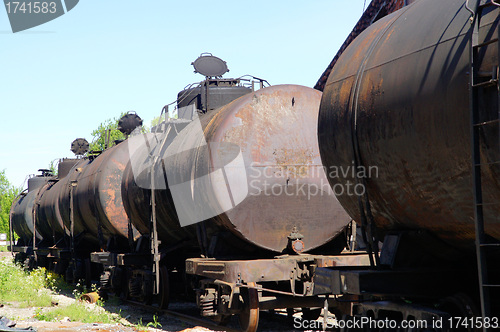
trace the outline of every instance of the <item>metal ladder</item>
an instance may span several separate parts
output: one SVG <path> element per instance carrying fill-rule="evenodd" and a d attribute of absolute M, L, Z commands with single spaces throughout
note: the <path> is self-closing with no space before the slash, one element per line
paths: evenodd
<path fill-rule="evenodd" d="M 488 242 L 485 231 L 484 214 L 484 208 L 489 205 L 498 205 L 500 202 L 483 202 L 483 191 L 481 179 L 482 175 L 481 172 L 482 166 L 496 164 L 500 164 L 500 159 L 487 162 L 481 161 L 481 131 L 487 126 L 492 125 L 496 125 L 500 127 L 500 113 L 493 119 L 485 121 L 481 119 L 481 113 L 479 95 L 481 89 L 490 88 L 496 88 L 498 93 L 499 86 L 498 73 L 498 64 L 493 69 L 489 80 L 480 75 L 480 51 L 489 45 L 496 43 L 500 55 L 500 45 L 497 38 L 489 40 L 485 42 L 479 42 L 479 29 L 483 9 L 489 6 L 500 6 L 492 0 L 485 3 L 481 1 L 476 1 L 471 19 L 472 27 L 470 55 L 470 104 L 471 118 L 473 183 L 474 209 L 477 263 L 482 317 L 491 317 L 491 303 L 490 292 L 492 287 L 500 287 L 499 284 L 490 283 L 487 263 L 488 249 L 500 247 L 500 243 L 496 243 Z"/>

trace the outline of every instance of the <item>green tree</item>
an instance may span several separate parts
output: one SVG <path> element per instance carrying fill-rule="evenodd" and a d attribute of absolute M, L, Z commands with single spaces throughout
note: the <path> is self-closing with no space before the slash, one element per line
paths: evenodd
<path fill-rule="evenodd" d="M 55 176 L 57 176 L 58 172 L 58 167 L 59 159 L 53 159 L 49 164 L 48 168 L 52 173 Z"/>
<path fill-rule="evenodd" d="M 103 151 L 106 146 L 107 140 L 109 143 L 108 148 L 114 145 L 115 140 L 122 140 L 126 138 L 124 134 L 118 130 L 118 123 L 121 118 L 129 112 L 123 112 L 119 117 L 108 119 L 101 123 L 98 128 L 91 133 L 93 139 L 89 146 L 90 151 Z M 141 132 L 144 133 L 151 131 L 143 125 L 141 128 Z M 108 129 L 110 133 L 108 141 Z"/>
<path fill-rule="evenodd" d="M 157 126 L 160 122 L 161 119 L 163 122 L 163 117 L 158 116 L 154 118 L 151 121 L 151 125 L 149 129 L 149 131 L 155 126 Z"/>
<path fill-rule="evenodd" d="M 151 132 L 152 128 L 158 125 L 162 122 L 165 121 L 165 117 L 163 115 L 161 116 L 154 117 L 151 121 L 151 124 L 149 128 L 143 128 L 143 132 Z"/>
<path fill-rule="evenodd" d="M 127 112 L 123 112 L 119 117 L 111 119 L 106 120 L 98 126 L 98 128 L 91 133 L 93 139 L 90 145 L 90 151 L 103 151 L 106 146 L 107 136 L 108 130 L 110 131 L 109 138 L 109 147 L 113 145 L 115 140 L 120 140 L 125 138 L 124 134 L 117 129 L 119 120 Z"/>
<path fill-rule="evenodd" d="M 5 170 L 0 171 L 0 233 L 5 233 L 9 234 L 9 215 L 11 206 L 13 202 L 17 195 L 21 192 L 21 188 L 17 188 L 12 185 L 8 180 L 5 174 Z"/>

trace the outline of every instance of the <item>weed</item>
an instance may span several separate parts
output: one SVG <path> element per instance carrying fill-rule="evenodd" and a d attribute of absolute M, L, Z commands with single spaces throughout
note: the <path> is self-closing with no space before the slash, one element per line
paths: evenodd
<path fill-rule="evenodd" d="M 18 301 L 21 307 L 40 306 L 50 306 L 51 302 L 51 298 L 50 291 L 45 287 L 55 287 L 56 283 L 51 275 L 49 278 L 47 272 L 44 268 L 37 269 L 30 272 L 25 271 L 10 260 L 0 260 L 0 301 Z"/>
<path fill-rule="evenodd" d="M 49 311 L 38 310 L 35 315 L 38 320 L 51 321 L 57 321 L 67 317 L 72 321 L 76 321 L 86 323 L 112 323 L 120 319 L 104 311 L 98 307 L 87 306 L 83 303 L 79 302 L 75 302 L 65 307 L 59 307 Z"/>
<path fill-rule="evenodd" d="M 147 332 L 149 327 L 157 328 L 162 326 L 158 321 L 158 317 L 155 315 L 153 315 L 153 320 L 152 322 L 148 322 L 145 326 L 142 320 L 142 318 L 141 317 L 136 325 L 136 329 L 139 331 L 137 332 Z"/>
<path fill-rule="evenodd" d="M 162 326 L 158 321 L 158 317 L 155 315 L 153 315 L 153 322 L 150 322 L 146 325 L 149 327 L 157 328 L 158 327 L 162 327 Z"/>

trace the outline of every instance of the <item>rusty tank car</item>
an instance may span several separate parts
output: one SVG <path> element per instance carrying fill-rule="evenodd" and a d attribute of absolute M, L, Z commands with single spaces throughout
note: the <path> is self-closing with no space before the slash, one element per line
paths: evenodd
<path fill-rule="evenodd" d="M 31 221 L 23 216 L 31 200 L 15 203 L 12 221 L 19 232 L 23 223 L 40 231 L 44 240 L 32 243 L 34 260 L 44 257 L 46 265 L 68 270 L 70 279 L 76 280 L 83 275 L 88 281 L 99 275 L 101 289 L 147 303 L 156 298 L 162 308 L 167 306 L 171 289 L 195 288 L 197 301 L 203 316 L 222 322 L 232 315 L 239 315 L 244 330 L 256 331 L 259 309 L 320 307 L 325 299 L 313 295 L 312 275 L 316 267 L 341 264 L 336 255 L 344 248 L 346 242 L 344 230 L 351 220 L 333 194 L 320 161 L 316 126 L 321 92 L 295 84 L 264 87 L 265 81 L 254 78 L 250 88 L 245 78 L 224 79 L 221 72 L 213 77 L 203 61 L 225 67 L 219 58 L 203 54 L 195 63 L 198 71 L 205 72 L 205 80 L 180 92 L 176 102 L 177 116 L 160 123 L 149 133 L 134 132 L 134 114 L 130 113 L 120 120 L 120 128 L 129 138 L 101 152 L 94 152 L 66 163 L 58 177 L 50 178 L 36 193 L 35 214 Z M 85 144 L 77 140 L 72 144 L 81 156 Z M 33 238 L 33 231 L 26 230 L 26 238 Z M 253 92 L 254 83 L 261 88 Z"/>
<path fill-rule="evenodd" d="M 263 89 L 246 95 L 214 111 L 201 115 L 198 121 L 193 121 L 185 126 L 170 143 L 159 147 L 157 154 L 169 158 L 159 159 L 156 170 L 160 174 L 167 177 L 167 184 L 163 179 L 161 186 L 175 186 L 176 196 L 172 198 L 172 190 L 157 190 L 156 196 L 158 230 L 161 241 L 173 244 L 181 240 L 196 239 L 196 230 L 181 226 L 183 222 L 194 224 L 201 220 L 207 229 L 206 240 L 212 252 L 208 256 L 221 257 L 217 252 L 217 237 L 226 232 L 238 246 L 238 252 L 259 249 L 268 251 L 272 254 L 284 252 L 290 241 L 290 233 L 302 234 L 299 252 L 307 252 L 332 240 L 341 232 L 350 219 L 337 202 L 328 184 L 320 160 L 316 137 L 316 121 L 321 92 L 309 88 L 293 85 L 280 85 Z M 138 178 L 145 175 L 136 173 L 130 163 L 126 172 L 127 209 L 135 211 L 133 221 L 138 229 L 147 232 L 150 218 L 147 202 L 151 199 L 149 190 L 141 194 L 134 175 Z M 153 139 L 145 134 L 150 149 L 154 150 Z M 158 145 L 169 138 L 159 134 Z M 227 251 L 227 243 L 223 243 L 222 251 Z M 228 187 L 224 182 L 224 175 L 228 180 Z M 170 170 L 163 175 L 162 169 Z M 145 161 L 134 161 L 145 165 Z M 219 182 L 222 177 L 223 185 Z"/>
<path fill-rule="evenodd" d="M 42 170 L 42 175 L 30 178 L 28 182 L 28 192 L 22 194 L 13 204 L 11 214 L 12 229 L 21 237 L 16 250 L 22 253 L 36 252 L 36 265 L 54 268 L 59 273 L 66 273 L 67 280 L 76 280 L 85 276 L 90 282 L 90 253 L 102 249 L 115 249 L 123 251 L 128 248 L 128 237 L 130 232 L 132 238 L 136 239 L 139 233 L 130 225 L 121 200 L 121 176 L 128 160 L 128 153 L 123 153 L 120 145 L 105 150 L 99 158 L 92 156 L 87 158 L 63 159 L 59 161 L 57 176 L 51 176 L 48 170 Z M 79 258 L 74 262 L 70 262 L 72 255 Z M 33 228 L 37 235 L 34 242 Z M 56 269 L 53 263 L 59 263 Z M 62 258 L 59 262 L 56 258 Z"/>
<path fill-rule="evenodd" d="M 185 117 L 164 122 L 152 133 L 129 139 L 127 143 L 131 152 L 130 162 L 126 169 L 122 186 L 125 207 L 134 225 L 146 237 L 151 234 L 154 249 L 158 254 L 158 279 L 171 271 L 183 271 L 199 280 L 197 296 L 202 315 L 220 321 L 234 314 L 242 316 L 244 330 L 252 331 L 257 328 L 259 305 L 266 309 L 290 306 L 307 307 L 312 303 L 321 305 L 322 299 L 311 297 L 312 267 L 320 261 L 326 266 L 337 263 L 335 256 L 324 257 L 306 253 L 322 248 L 321 253 L 338 254 L 345 245 L 343 231 L 351 219 L 339 205 L 329 187 L 320 161 L 316 137 L 317 114 L 321 93 L 309 88 L 293 85 L 280 85 L 265 88 L 246 94 L 227 104 L 204 113 L 192 103 L 178 110 Z M 269 287 L 270 295 L 266 303 L 258 303 L 255 293 L 258 285 Z M 220 302 L 220 298 L 232 297 L 241 291 L 245 294 L 243 303 Z M 299 264 L 305 274 L 296 276 L 297 285 L 289 285 L 290 274 Z M 118 265 L 140 260 L 141 254 L 118 257 Z M 144 283 L 151 275 L 136 269 L 134 284 Z M 307 299 L 294 301 L 284 305 L 299 289 Z M 109 261 L 109 256 L 97 252 L 93 257 L 94 262 Z M 109 267 L 110 279 L 116 274 L 123 274 L 122 266 Z M 254 286 L 249 290 L 238 288 L 240 283 Z M 152 294 L 141 294 L 145 299 Z M 304 256 L 287 256 L 299 253 Z M 248 303 L 250 298 L 257 302 Z"/>
<path fill-rule="evenodd" d="M 413 274 L 416 278 L 408 277 L 406 286 L 400 289 L 396 284 L 389 292 L 386 283 L 380 281 L 364 293 L 424 296 L 424 291 L 411 291 L 412 287 L 434 292 L 433 296 L 446 298 L 440 308 L 449 308 L 452 315 L 479 316 L 481 306 L 483 317 L 500 313 L 498 298 L 498 264 L 500 239 L 499 132 L 498 70 L 499 66 L 499 5 L 492 1 L 420 0 L 377 21 L 352 42 L 339 58 L 327 81 L 321 102 L 318 126 L 319 143 L 322 161 L 326 168 L 332 188 L 358 184 L 363 189 L 356 195 L 337 193 L 337 198 L 352 218 L 363 224 L 366 237 L 373 252 L 372 263 L 394 277 L 398 268 L 414 269 Z M 358 314 L 373 313 L 384 306 L 360 305 Z M 360 271 L 349 276 L 360 283 L 362 272 L 376 280 L 375 275 Z M 357 290 L 345 288 L 345 293 L 360 294 L 368 282 Z M 377 240 L 385 242 L 379 259 Z M 405 318 L 409 312 L 399 308 L 398 314 Z M 463 279 L 461 283 L 455 283 L 457 272 Z M 331 169 L 353 170 L 340 174 Z M 331 278 L 337 280 L 332 271 L 324 270 Z M 455 293 L 467 293 L 467 298 Z M 399 281 L 405 278 L 401 272 Z M 491 294 L 489 305 L 487 293 Z"/>
<path fill-rule="evenodd" d="M 49 180 L 53 178 L 51 173 L 44 170 L 39 170 L 43 173 L 28 180 L 28 189 L 22 192 L 13 202 L 10 213 L 10 218 L 11 228 L 19 237 L 18 244 L 21 246 L 28 246 L 35 240 L 40 241 L 44 238 L 38 231 L 34 229 L 33 212 L 34 203 L 37 196 L 38 191 L 42 186 L 46 185 Z"/>

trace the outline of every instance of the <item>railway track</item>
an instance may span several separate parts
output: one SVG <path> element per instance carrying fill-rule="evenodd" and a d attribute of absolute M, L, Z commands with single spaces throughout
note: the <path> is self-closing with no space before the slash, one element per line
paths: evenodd
<path fill-rule="evenodd" d="M 198 309 L 193 303 L 191 306 L 177 310 L 173 309 L 161 309 L 157 306 L 145 304 L 137 301 L 126 300 L 124 302 L 132 306 L 146 310 L 156 315 L 161 319 L 164 317 L 172 318 L 194 326 L 200 326 L 215 331 L 241 332 L 242 331 L 239 327 L 237 317 L 232 317 L 227 323 L 227 325 L 220 325 L 210 320 L 196 316 Z M 266 331 L 297 331 L 294 327 L 294 321 L 289 317 L 285 311 L 269 312 L 263 311 L 260 316 L 259 325 L 259 330 Z M 182 307 L 185 303 L 177 302 L 173 302 L 171 306 L 176 308 L 180 303 Z M 168 323 L 162 327 L 168 330 Z"/>
<path fill-rule="evenodd" d="M 148 310 L 158 315 L 161 315 L 176 319 L 189 324 L 196 326 L 201 326 L 215 331 L 219 331 L 240 332 L 241 330 L 225 326 L 219 325 L 209 320 L 187 314 L 183 313 L 173 310 L 166 309 L 162 309 L 156 306 L 150 305 L 135 301 L 128 300 L 124 301 L 128 304 Z M 193 305 L 193 310 L 197 309 Z"/>

